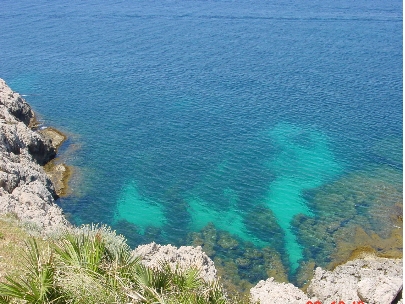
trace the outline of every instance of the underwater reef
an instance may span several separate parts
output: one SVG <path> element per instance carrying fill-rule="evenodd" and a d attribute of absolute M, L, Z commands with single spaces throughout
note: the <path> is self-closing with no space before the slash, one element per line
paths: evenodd
<path fill-rule="evenodd" d="M 310 212 L 295 214 L 288 229 L 279 224 L 280 214 L 276 214 L 264 204 L 253 206 L 241 221 L 246 230 L 261 237 L 255 242 L 234 235 L 218 227 L 217 223 L 207 222 L 199 229 L 188 234 L 183 241 L 197 248 L 184 250 L 152 244 L 147 260 L 170 258 L 173 262 L 187 260 L 189 265 L 199 263 L 221 279 L 226 289 L 235 293 L 239 292 L 250 293 L 252 300 L 269 303 L 284 293 L 287 303 L 303 303 L 303 299 L 328 301 L 332 299 L 359 301 L 366 303 L 400 303 L 402 284 L 403 215 L 402 204 L 402 171 L 395 167 L 387 165 L 351 173 L 323 184 L 316 179 L 303 188 L 305 201 Z M 0 78 L 0 213 L 14 215 L 28 227 L 44 234 L 63 228 L 72 229 L 72 225 L 66 220 L 61 208 L 54 202 L 66 192 L 66 181 L 70 173 L 68 167 L 51 163 L 65 137 L 52 129 L 38 130 L 35 124 L 35 115 L 27 103 L 18 93 L 14 92 Z M 123 218 L 118 218 L 115 226 L 134 233 L 128 236 L 130 243 L 141 243 L 155 238 L 158 242 L 162 227 L 139 227 Z M 294 240 L 302 250 L 303 260 L 296 260 L 298 268 L 291 267 L 288 248 L 285 244 L 289 234 L 294 236 Z M 180 199 L 177 208 L 181 213 L 189 206 L 186 201 Z M 347 284 L 355 286 L 355 294 L 344 293 L 349 288 Z M 398 157 L 387 155 L 395 163 Z M 299 289 L 288 282 L 293 282 L 307 293 Z M 383 157 L 384 151 L 378 150 L 377 154 Z M 362 273 L 369 268 L 369 274 Z M 151 257 L 157 252 L 159 257 Z M 290 177 L 287 171 L 283 176 Z M 129 184 L 129 191 L 134 191 Z M 140 252 L 139 248 L 133 252 Z"/>

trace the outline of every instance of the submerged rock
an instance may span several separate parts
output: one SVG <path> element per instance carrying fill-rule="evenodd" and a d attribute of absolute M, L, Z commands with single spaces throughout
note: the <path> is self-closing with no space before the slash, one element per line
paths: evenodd
<path fill-rule="evenodd" d="M 238 246 L 239 245 L 237 240 L 233 238 L 228 234 L 224 234 L 224 233 L 219 235 L 218 244 L 222 249 L 227 250 L 232 250 L 237 248 Z"/>
<path fill-rule="evenodd" d="M 301 214 L 296 216 L 292 223 L 297 235 L 298 240 L 303 248 L 304 260 L 315 260 L 318 266 L 331 268 L 337 264 L 341 264 L 350 259 L 353 252 L 358 248 L 367 248 L 381 256 L 393 258 L 402 257 L 403 232 L 402 213 L 402 171 L 387 166 L 380 166 L 369 170 L 356 172 L 343 177 L 336 181 L 313 190 L 307 193 L 307 199 L 314 213 L 313 217 Z"/>
<path fill-rule="evenodd" d="M 72 173 L 72 169 L 68 166 L 65 164 L 61 163 L 57 163 L 53 160 L 49 161 L 44 167 L 44 169 L 47 175 L 52 182 L 54 186 L 56 194 L 61 197 L 67 195 L 69 190 L 68 185 L 68 181 Z"/>
<path fill-rule="evenodd" d="M 217 229 L 211 222 L 199 232 L 194 232 L 189 234 L 189 242 L 194 246 L 199 245 L 208 256 L 213 259 L 219 274 L 223 280 L 225 286 L 230 293 L 237 292 L 248 292 L 251 287 L 257 282 L 271 276 L 280 281 L 287 282 L 287 270 L 283 264 L 281 255 L 274 248 L 268 247 L 261 248 L 256 246 L 251 242 L 247 242 L 228 232 Z"/>

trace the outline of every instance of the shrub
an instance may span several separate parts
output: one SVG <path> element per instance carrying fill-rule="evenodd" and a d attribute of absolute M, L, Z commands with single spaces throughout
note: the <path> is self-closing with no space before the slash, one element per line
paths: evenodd
<path fill-rule="evenodd" d="M 19 301 L 25 303 L 191 303 L 215 303 L 224 304 L 228 302 L 225 293 L 218 282 L 208 283 L 201 279 L 198 268 L 182 269 L 177 266 L 174 270 L 167 263 L 163 263 L 156 269 L 149 268 L 142 264 L 132 253 L 124 238 L 117 235 L 107 227 L 86 226 L 63 232 L 56 240 L 50 241 L 45 249 L 41 251 L 33 237 L 27 244 L 27 251 L 25 255 L 25 273 L 17 277 L 6 277 L 6 282 L 0 284 L 0 303 L 14 303 Z"/>

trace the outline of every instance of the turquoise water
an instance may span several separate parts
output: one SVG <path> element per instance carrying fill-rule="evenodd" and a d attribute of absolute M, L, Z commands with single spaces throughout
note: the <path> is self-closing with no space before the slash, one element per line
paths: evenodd
<path fill-rule="evenodd" d="M 74 195 L 58 200 L 73 223 L 103 222 L 111 225 L 128 238 L 132 246 L 151 241 L 181 245 L 190 243 L 190 233 L 199 232 L 211 222 L 218 231 L 226 231 L 242 246 L 248 242 L 259 251 L 269 246 L 281 254 L 285 269 L 293 274 L 304 261 L 315 260 L 320 263 L 319 252 L 306 250 L 327 235 L 309 237 L 311 231 L 299 231 L 294 221 L 301 215 L 313 220 L 326 222 L 328 212 L 337 214 L 325 188 L 358 172 L 361 176 L 389 170 L 391 179 L 380 178 L 396 189 L 395 199 L 402 190 L 402 133 L 402 1 L 303 1 L 296 3 L 285 1 L 119 1 L 107 3 L 93 0 L 84 2 L 4 1 L 0 13 L 0 59 L 1 75 L 13 89 L 23 94 L 45 122 L 62 130 L 71 137 L 60 153 L 76 169 L 71 184 Z M 366 209 L 356 208 L 359 225 L 378 231 L 382 229 Z M 342 212 L 337 225 L 342 228 L 355 215 Z M 394 199 L 383 200 L 365 193 L 369 200 L 392 206 Z M 218 250 L 222 257 L 236 258 L 239 253 Z M 320 190 L 325 197 L 325 209 L 316 198 Z M 363 187 L 360 182 L 346 187 Z"/>
<path fill-rule="evenodd" d="M 302 249 L 290 227 L 291 222 L 295 215 L 300 214 L 312 216 L 313 214 L 303 196 L 304 190 L 314 189 L 337 177 L 342 171 L 342 167 L 335 161 L 333 153 L 329 150 L 329 144 L 326 136 L 321 133 L 314 130 L 305 130 L 297 126 L 286 124 L 278 124 L 270 133 L 271 140 L 279 150 L 274 159 L 269 162 L 269 169 L 276 173 L 276 179 L 270 184 L 266 200 L 266 205 L 274 212 L 279 224 L 285 233 L 285 244 L 290 260 L 291 265 L 294 270 L 298 267 L 298 262 L 303 258 L 302 253 Z"/>
<path fill-rule="evenodd" d="M 139 194 L 139 192 L 135 183 L 127 184 L 122 191 L 122 197 L 120 197 L 117 203 L 117 214 L 113 221 L 116 222 L 123 220 L 136 224 L 139 228 L 139 232 L 144 235 L 145 229 L 150 226 L 163 227 L 165 223 L 165 218 L 164 211 L 162 206 L 151 201 Z"/>

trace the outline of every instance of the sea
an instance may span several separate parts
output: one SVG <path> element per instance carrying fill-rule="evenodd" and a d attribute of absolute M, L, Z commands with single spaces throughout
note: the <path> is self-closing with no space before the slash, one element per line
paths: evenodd
<path fill-rule="evenodd" d="M 399 0 L 302 0 L 121 0 L 55 1 L 0 0 L 0 75 L 13 90 L 21 93 L 36 112 L 43 127 L 53 126 L 67 134 L 68 139 L 59 151 L 59 159 L 73 168 L 69 195 L 57 201 L 71 222 L 77 225 L 96 223 L 108 225 L 127 238 L 131 247 L 154 241 L 161 244 L 201 246 L 214 261 L 223 277 L 241 290 L 271 275 L 282 281 L 306 282 L 306 275 L 317 266 L 327 267 L 347 258 L 360 247 L 383 254 L 402 251 L 402 236 L 403 150 L 403 3 Z"/>

